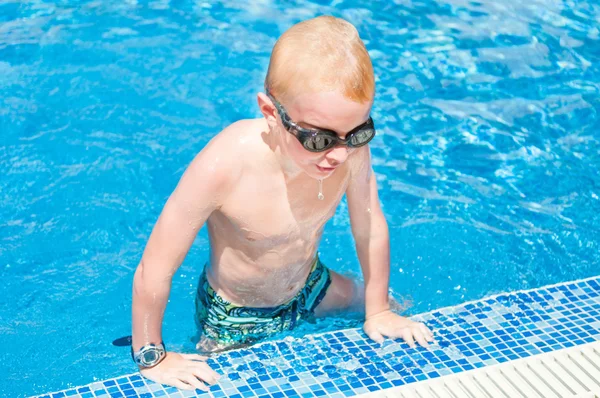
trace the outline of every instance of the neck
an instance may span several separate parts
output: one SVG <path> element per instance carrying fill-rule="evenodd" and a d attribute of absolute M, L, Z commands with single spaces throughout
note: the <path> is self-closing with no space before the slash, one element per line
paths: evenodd
<path fill-rule="evenodd" d="M 301 168 L 296 165 L 283 151 L 280 141 L 282 138 L 278 132 L 270 130 L 267 135 L 268 139 L 267 143 L 275 156 L 276 161 L 279 166 L 281 171 L 283 174 L 286 181 L 292 181 L 306 175 Z"/>
<path fill-rule="evenodd" d="M 316 181 L 324 179 L 309 175 L 300 167 L 283 151 L 281 141 L 283 138 L 280 134 L 288 134 L 290 133 L 270 130 L 268 133 L 266 141 L 275 156 L 276 162 L 284 176 L 285 181 L 289 183 L 291 182 L 306 181 Z"/>

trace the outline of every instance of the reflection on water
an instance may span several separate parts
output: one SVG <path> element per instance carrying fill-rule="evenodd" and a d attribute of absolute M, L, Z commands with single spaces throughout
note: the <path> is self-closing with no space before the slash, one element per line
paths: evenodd
<path fill-rule="evenodd" d="M 117 337 L 129 334 L 131 277 L 155 218 L 189 161 L 218 130 L 236 119 L 258 116 L 254 94 L 261 89 L 270 50 L 277 36 L 294 22 L 323 13 L 345 17 L 357 26 L 371 53 L 377 76 L 377 96 L 373 113 L 380 131 L 372 143 L 373 160 L 392 237 L 392 288 L 400 302 L 412 302 L 412 313 L 481 297 L 494 292 L 530 287 L 599 274 L 600 120 L 600 7 L 594 1 L 376 1 L 290 2 L 253 2 L 131 1 L 29 2 L 4 1 L 0 6 L 0 165 L 5 174 L 0 180 L 0 260 L 5 292 L 0 298 L 1 331 L 8 347 L 20 347 L 0 367 L 8 382 L 0 386 L 0 395 L 32 394 L 79 384 L 134 371 L 126 352 L 109 345 Z M 193 296 L 199 266 L 207 257 L 207 240 L 203 231 L 175 279 L 165 323 L 165 336 L 173 349 L 191 349 Z M 359 274 L 344 203 L 326 230 L 321 257 L 329 266 L 346 273 Z M 306 325 L 302 332 L 359 325 L 356 317 Z"/>

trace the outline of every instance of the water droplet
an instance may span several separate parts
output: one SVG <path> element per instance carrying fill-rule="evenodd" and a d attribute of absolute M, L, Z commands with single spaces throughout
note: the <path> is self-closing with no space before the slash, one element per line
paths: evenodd
<path fill-rule="evenodd" d="M 317 196 L 319 200 L 324 200 L 324 196 L 322 192 L 322 179 L 319 179 L 319 191 L 318 196 Z"/>

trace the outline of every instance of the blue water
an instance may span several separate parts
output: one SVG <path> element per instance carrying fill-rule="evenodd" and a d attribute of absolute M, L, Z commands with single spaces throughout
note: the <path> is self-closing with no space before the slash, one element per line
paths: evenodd
<path fill-rule="evenodd" d="M 0 265 L 3 286 L 0 296 L 0 342 L 4 354 L 0 363 L 0 396 L 18 396 L 53 391 L 135 371 L 126 348 L 113 347 L 111 341 L 130 332 L 130 296 L 132 276 L 156 217 L 190 160 L 221 128 L 238 119 L 259 116 L 254 95 L 261 89 L 271 47 L 278 36 L 294 22 L 325 13 L 344 17 L 356 25 L 370 50 L 377 77 L 377 94 L 373 114 L 380 131 L 371 146 L 392 241 L 392 290 L 411 314 L 478 298 L 493 293 L 533 287 L 600 274 L 600 131 L 600 7 L 596 1 L 529 0 L 524 2 L 443 0 L 403 1 L 231 1 L 213 2 L 116 0 L 80 2 L 0 2 Z M 174 280 L 164 325 L 164 340 L 175 350 L 191 350 L 194 331 L 192 299 L 200 267 L 207 259 L 207 236 L 203 230 Z M 320 255 L 329 266 L 343 273 L 360 275 L 344 203 L 326 229 Z M 358 326 L 357 320 L 336 319 L 305 328 L 301 332 Z"/>

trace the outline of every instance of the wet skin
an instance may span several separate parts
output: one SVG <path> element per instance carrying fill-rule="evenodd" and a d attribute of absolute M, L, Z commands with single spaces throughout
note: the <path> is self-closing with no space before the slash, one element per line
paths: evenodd
<path fill-rule="evenodd" d="M 226 300 L 240 306 L 269 307 L 289 301 L 304 285 L 319 245 L 325 223 L 332 217 L 342 197 L 346 193 L 353 234 L 365 281 L 364 298 L 351 280 L 332 271 L 332 283 L 324 299 L 317 308 L 317 315 L 323 315 L 360 303 L 365 312 L 364 330 L 373 340 L 382 341 L 384 336 L 403 338 L 412 345 L 416 339 L 422 346 L 432 339 L 431 332 L 423 325 L 389 312 L 388 290 L 389 278 L 389 240 L 387 224 L 380 207 L 375 177 L 372 171 L 368 146 L 352 149 L 340 145 L 320 154 L 306 151 L 294 136 L 285 130 L 270 99 L 265 94 L 258 94 L 258 102 L 263 118 L 236 122 L 216 136 L 194 159 L 166 204 L 153 230 L 134 278 L 133 311 L 133 346 L 136 350 L 147 342 L 160 342 L 162 319 L 170 291 L 171 278 L 185 257 L 199 229 L 206 223 L 208 227 L 211 254 L 207 277 L 214 290 Z M 300 95 L 284 104 L 291 118 L 304 127 L 320 127 L 335 131 L 341 137 L 369 118 L 372 103 L 356 103 L 335 92 Z M 202 387 L 197 378 L 212 383 L 216 375 L 199 359 L 168 352 L 166 359 L 154 368 L 141 370 L 143 375 L 155 381 L 180 387 Z M 322 180 L 323 200 L 319 200 L 319 180 Z"/>

